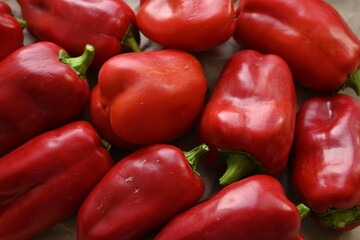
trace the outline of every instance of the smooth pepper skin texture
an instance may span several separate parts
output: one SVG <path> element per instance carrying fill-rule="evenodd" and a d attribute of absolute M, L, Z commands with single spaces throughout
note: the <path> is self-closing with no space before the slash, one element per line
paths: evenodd
<path fill-rule="evenodd" d="M 291 73 L 287 65 L 280 57 L 271 54 L 267 55 L 251 50 L 244 50 L 234 54 L 226 64 L 216 84 L 210 99 L 201 117 L 199 129 L 200 139 L 212 149 L 224 149 L 236 151 L 244 151 L 255 157 L 263 166 L 268 174 L 275 175 L 283 171 L 286 165 L 293 138 L 296 113 L 296 93 Z"/>
<path fill-rule="evenodd" d="M 321 213 L 327 212 L 330 208 L 341 209 L 349 209 L 360 205 L 360 145 L 359 141 L 360 135 L 360 103 L 348 96 L 341 94 L 335 94 L 330 96 L 310 98 L 300 109 L 297 116 L 294 143 L 294 152 L 292 180 L 296 189 L 305 202 L 314 212 Z M 360 225 L 360 222 L 349 226 L 348 230 Z"/>
<path fill-rule="evenodd" d="M 233 0 L 199 0 L 195 1 L 179 0 L 154 0 L 150 1 L 142 1 L 141 6 L 137 14 L 138 27 L 143 34 L 153 41 L 168 48 L 174 48 L 192 52 L 197 52 L 207 50 L 217 46 L 228 40 L 232 35 L 235 29 L 234 10 L 234 5 Z"/>
<path fill-rule="evenodd" d="M 244 47 L 256 50 L 265 53 L 273 53 L 278 55 L 284 59 L 289 65 L 292 71 L 294 79 L 303 85 L 311 89 L 321 91 L 330 91 L 337 90 L 345 81 L 348 75 L 356 71 L 360 64 L 360 43 L 358 38 L 351 30 L 336 10 L 324 1 L 320 0 L 241 0 L 236 13 L 236 29 L 234 35 L 235 39 Z"/>
<path fill-rule="evenodd" d="M 200 63 L 194 56 L 183 51 L 167 49 L 147 52 L 126 53 L 118 55 L 108 60 L 99 71 L 98 85 L 92 91 L 89 107 L 89 115 L 91 120 L 103 137 L 113 144 L 121 148 L 127 148 L 131 146 L 138 146 L 157 143 L 164 143 L 176 139 L 189 131 L 197 119 L 203 107 L 207 88 L 207 83 Z"/>
<path fill-rule="evenodd" d="M 9 5 L 1 0 L 0 5 L 0 61 L 2 60 L 11 53 L 15 50 L 19 48 L 23 45 L 24 36 L 23 32 L 22 27 L 18 20 L 12 16 L 12 11 Z"/>
<path fill-rule="evenodd" d="M 91 125 L 84 121 L 77 121 L 39 135 L 0 159 L 0 240 L 27 240 L 42 232 L 76 212 L 87 195 L 113 165 L 113 161 L 106 149 L 102 147 L 101 140 Z"/>
<path fill-rule="evenodd" d="M 204 181 L 195 174 L 184 154 L 181 150 L 171 145 L 159 144 L 154 144 L 142 148 L 134 152 L 118 162 L 92 191 L 82 205 L 77 220 L 77 240 L 115 240 L 136 239 L 159 227 L 172 217 L 181 211 L 194 204 L 200 199 L 204 191 Z"/>
<path fill-rule="evenodd" d="M 95 49 L 95 54 L 93 66 L 98 68 L 109 58 L 119 53 L 122 49 L 121 41 L 125 35 L 130 25 L 136 26 L 136 18 L 132 9 L 124 2 L 120 0 L 94 0 L 90 1 L 86 0 L 17 0 L 21 7 L 23 17 L 27 22 L 27 28 L 31 34 L 38 39 L 53 42 L 64 48 L 72 55 L 80 55 L 86 44 L 91 44 Z"/>
<path fill-rule="evenodd" d="M 0 156 L 2 156 L 30 139 L 40 133 L 52 129 L 75 119 L 80 116 L 89 100 L 90 92 L 89 87 L 86 81 L 78 76 L 76 72 L 69 66 L 59 61 L 59 55 L 60 47 L 50 42 L 39 42 L 21 48 L 15 51 L 0 63 L 0 104 L 1 108 L 0 115 Z"/>
<path fill-rule="evenodd" d="M 305 239 L 299 232 L 301 224 L 301 219 L 300 214 L 296 206 L 286 198 L 284 191 L 281 185 L 275 178 L 265 175 L 254 175 L 234 183 L 224 188 L 207 200 L 196 205 L 173 218 L 155 237 L 154 240 L 206 240 L 210 239 L 223 240 L 236 240 L 240 239 L 263 240 L 296 240 Z"/>

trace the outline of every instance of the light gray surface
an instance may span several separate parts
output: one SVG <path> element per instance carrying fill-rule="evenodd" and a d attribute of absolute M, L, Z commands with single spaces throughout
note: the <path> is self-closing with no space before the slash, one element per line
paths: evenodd
<path fill-rule="evenodd" d="M 214 84 L 224 64 L 231 55 L 240 49 L 238 45 L 232 40 L 214 49 L 196 55 L 201 62 L 210 85 Z M 336 232 L 332 230 L 322 228 L 315 224 L 309 216 L 303 221 L 302 232 L 307 240 L 360 240 L 360 228 L 344 233 Z M 336 8 L 355 33 L 360 37 L 360 20 L 359 16 L 360 10 L 360 0 L 328 0 L 326 1 Z M 76 240 L 75 227 L 75 217 L 72 217 L 57 225 L 34 239 L 36 240 Z M 218 189 L 217 176 L 215 172 L 205 166 L 200 166 L 200 171 L 206 183 L 206 192 L 203 198 L 205 198 Z M 196 141 L 191 133 L 176 142 L 181 147 L 191 147 L 196 145 Z M 151 42 L 142 36 L 141 48 L 145 51 L 159 49 L 162 47 Z M 297 91 L 299 103 L 300 104 L 313 94 L 307 90 L 297 85 Z M 287 172 L 279 177 L 287 191 L 288 197 L 295 202 L 298 200 L 293 196 L 289 187 Z M 15 16 L 22 17 L 19 8 L 15 0 L 5 0 L 12 8 Z M 137 12 L 139 0 L 124 0 Z M 26 36 L 25 44 L 29 44 L 35 40 L 26 31 Z M 356 97 L 352 91 L 346 91 L 346 93 L 360 100 L 360 98 Z"/>

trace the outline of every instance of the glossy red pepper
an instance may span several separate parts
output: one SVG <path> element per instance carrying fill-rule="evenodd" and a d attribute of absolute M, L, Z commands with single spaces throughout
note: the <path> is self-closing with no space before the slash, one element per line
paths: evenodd
<path fill-rule="evenodd" d="M 236 15 L 236 28 L 234 36 L 237 41 L 244 47 L 256 50 L 265 53 L 273 53 L 278 55 L 284 59 L 289 65 L 292 71 L 294 79 L 305 86 L 311 89 L 321 91 L 332 91 L 349 86 L 353 87 L 357 94 L 360 94 L 360 72 L 357 70 L 360 64 L 360 41 L 335 9 L 325 1 L 319 0 L 241 0 L 239 4 Z"/>
<path fill-rule="evenodd" d="M 298 240 L 305 238 L 299 233 L 301 225 L 301 217 L 305 217 L 309 210 L 305 205 L 299 204 L 297 208 L 293 203 L 289 201 L 285 195 L 281 183 L 272 177 L 265 175 L 255 175 L 234 183 L 224 188 L 207 200 L 196 205 L 173 218 L 155 237 L 154 240 L 201 240 L 216 239 L 233 240 L 244 239 L 261 240 L 265 239 L 270 240 Z"/>
<path fill-rule="evenodd" d="M 113 165 L 113 161 L 106 149 L 102 147 L 101 140 L 91 125 L 84 121 L 78 121 L 39 135 L 0 159 L 0 240 L 27 240 L 42 232 L 76 212 L 90 191 Z"/>
<path fill-rule="evenodd" d="M 0 50 L 0 62 L 2 60 L 15 50 L 19 48 L 23 45 L 24 37 L 23 28 L 25 25 L 25 21 L 19 20 L 12 16 L 12 11 L 9 5 L 1 0 L 0 5 Z"/>
<path fill-rule="evenodd" d="M 232 35 L 235 29 L 234 10 L 234 0 L 199 0 L 195 1 L 179 0 L 153 0 L 151 1 L 141 1 L 140 9 L 137 14 L 137 20 L 140 31 L 151 40 L 168 48 L 174 48 L 192 52 L 197 52 L 207 50 L 215 47 L 227 41 Z"/>
<path fill-rule="evenodd" d="M 167 49 L 147 52 L 124 53 L 112 58 L 105 63 L 99 71 L 98 84 L 92 91 L 89 107 L 89 115 L 91 120 L 103 137 L 114 145 L 123 148 L 159 143 L 163 143 L 174 140 L 189 131 L 197 119 L 203 107 L 207 88 L 207 83 L 200 62 L 191 54 L 178 50 Z"/>
<path fill-rule="evenodd" d="M 360 135 L 360 103 L 346 95 L 340 94 L 336 94 L 328 96 L 312 98 L 305 102 L 298 112 L 296 123 L 296 128 L 294 140 L 294 158 L 292 178 L 296 189 L 307 205 L 312 209 L 315 214 L 314 216 L 324 225 L 343 231 L 350 230 L 360 225 Z"/>
<path fill-rule="evenodd" d="M 265 55 L 252 50 L 246 50 L 235 53 L 226 64 L 216 84 L 211 97 L 201 117 L 199 129 L 201 141 L 205 143 L 212 149 L 220 149 L 220 158 L 226 157 L 227 168 L 219 183 L 226 185 L 256 170 L 265 170 L 266 174 L 276 175 L 283 171 L 286 165 L 293 139 L 296 111 L 296 95 L 293 80 L 287 64 L 279 57 L 275 55 Z"/>
<path fill-rule="evenodd" d="M 80 55 L 87 43 L 95 47 L 95 55 L 93 65 L 98 68 L 109 58 L 121 52 L 124 48 L 129 47 L 139 52 L 135 39 L 139 40 L 139 35 L 136 26 L 136 18 L 132 9 L 124 2 L 120 0 L 97 0 L 93 1 L 81 0 L 74 1 L 62 0 L 17 0 L 21 8 L 23 18 L 27 21 L 27 28 L 31 34 L 38 39 L 53 42 L 67 50 L 72 55 Z"/>
<path fill-rule="evenodd" d="M 38 134 L 59 126 L 75 119 L 81 115 L 88 102 L 90 93 L 89 87 L 84 77 L 85 72 L 92 59 L 93 53 L 93 48 L 88 45 L 83 55 L 76 58 L 71 58 L 58 46 L 49 42 L 39 42 L 21 48 L 17 50 L 0 62 L 0 104 L 1 108 L 0 115 L 0 156 L 2 156 Z"/>
<path fill-rule="evenodd" d="M 104 240 L 137 239 L 157 228 L 181 211 L 196 203 L 204 193 L 204 181 L 194 171 L 197 161 L 203 152 L 209 151 L 206 145 L 202 145 L 188 152 L 182 152 L 178 147 L 162 144 L 154 144 L 139 149 L 118 162 L 105 176 L 93 190 L 82 205 L 77 218 L 77 240 Z"/>

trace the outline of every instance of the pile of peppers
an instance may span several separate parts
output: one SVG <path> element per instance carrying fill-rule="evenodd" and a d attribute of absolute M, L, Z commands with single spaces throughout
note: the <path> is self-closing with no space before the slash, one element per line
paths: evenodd
<path fill-rule="evenodd" d="M 7 0 L 0 3 L 0 240 L 43 239 L 66 220 L 71 222 L 71 240 L 240 240 L 293 240 L 312 239 L 302 223 L 316 231 L 332 231 L 338 234 L 352 233 L 360 224 L 360 100 L 360 40 L 335 8 L 321 0 L 139 0 L 137 4 L 129 0 Z M 226 56 L 222 63 L 209 66 L 205 63 L 214 56 Z"/>

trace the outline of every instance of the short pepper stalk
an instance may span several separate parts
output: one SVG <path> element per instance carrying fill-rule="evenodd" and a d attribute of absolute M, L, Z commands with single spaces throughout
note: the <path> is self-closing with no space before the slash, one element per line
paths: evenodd
<path fill-rule="evenodd" d="M 209 150 L 207 146 L 203 144 L 188 152 L 184 152 L 175 146 L 164 144 L 153 144 L 141 148 L 119 161 L 104 177 L 91 192 L 82 205 L 77 218 L 77 240 L 104 240 L 137 239 L 155 230 L 177 214 L 196 203 L 203 195 L 205 185 L 196 170 L 197 161 L 203 153 Z"/>
<path fill-rule="evenodd" d="M 65 51 L 56 44 L 48 42 L 40 42 L 28 45 L 17 50 L 0 62 L 0 103 L 1 107 L 0 116 L 0 157 L 19 146 L 33 137 L 43 132 L 67 123 L 76 119 L 82 114 L 89 100 L 90 94 L 90 89 L 85 77 L 87 68 L 90 64 L 93 58 L 94 50 L 91 45 L 87 45 L 83 54 L 78 57 L 69 57 Z"/>
<path fill-rule="evenodd" d="M 264 240 L 301 240 L 305 238 L 300 234 L 301 220 L 309 213 L 309 208 L 303 204 L 296 206 L 291 202 L 287 198 L 280 182 L 273 177 L 266 175 L 254 175 L 231 184 L 227 186 L 208 199 L 188 209 L 171 219 L 154 238 L 154 240 L 200 240 L 217 239 L 236 240 L 241 239 Z"/>
<path fill-rule="evenodd" d="M 359 96 L 360 94 L 360 41 L 337 11 L 330 5 L 324 1 L 320 0 L 241 0 L 236 11 L 236 28 L 234 37 L 243 47 L 253 49 L 265 53 L 271 53 L 276 54 L 283 58 L 289 65 L 295 80 L 309 89 L 320 91 L 336 91 L 348 87 L 352 87 Z"/>
<path fill-rule="evenodd" d="M 92 189 L 113 165 L 113 161 L 107 150 L 102 147 L 102 141 L 90 123 L 83 121 L 76 121 L 37 136 L 0 159 L 0 240 L 25 240 L 30 239 L 77 212 L 81 204 Z"/>
<path fill-rule="evenodd" d="M 211 96 L 200 119 L 199 132 L 200 140 L 213 149 L 218 149 L 219 154 L 214 154 L 218 160 L 211 160 L 214 156 L 209 154 L 209 160 L 217 162 L 224 162 L 228 165 L 224 174 L 220 179 L 221 185 L 227 185 L 239 179 L 248 175 L 261 172 L 272 175 L 276 175 L 282 172 L 286 166 L 293 139 L 296 113 L 296 94 L 293 79 L 289 68 L 283 59 L 273 54 L 265 55 L 253 50 L 243 50 L 233 55 L 226 64 L 215 86 Z"/>
<path fill-rule="evenodd" d="M 300 109 L 297 115 L 294 142 L 294 154 L 292 173 L 292 180 L 297 191 L 303 200 L 312 210 L 314 219 L 322 225 L 342 231 L 348 231 L 360 225 L 360 141 L 360 103 L 348 96 L 343 94 L 334 94 L 329 96 L 314 97 L 306 101 Z"/>

